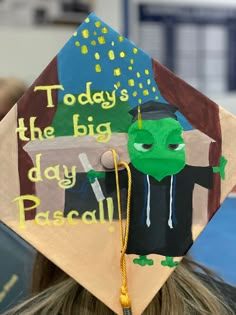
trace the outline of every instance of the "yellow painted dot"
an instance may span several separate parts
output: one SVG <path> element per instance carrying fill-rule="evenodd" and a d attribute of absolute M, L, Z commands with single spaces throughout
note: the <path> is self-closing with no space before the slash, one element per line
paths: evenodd
<path fill-rule="evenodd" d="M 83 54 L 87 54 L 88 53 L 88 49 L 86 45 L 82 45 L 81 48 L 81 53 Z"/>
<path fill-rule="evenodd" d="M 123 58 L 127 55 L 126 54 L 123 50 L 121 53 L 120 51 L 120 57 Z"/>
<path fill-rule="evenodd" d="M 96 27 L 100 27 L 101 26 L 101 22 L 100 21 L 96 21 L 95 24 Z"/>
<path fill-rule="evenodd" d="M 155 96 L 155 99 L 158 100 L 160 98 L 157 96 Z"/>
<path fill-rule="evenodd" d="M 133 69 L 131 65 L 130 67 L 129 65 L 128 70 L 132 70 Z"/>
<path fill-rule="evenodd" d="M 114 76 L 120 76 L 121 74 L 121 69 L 119 68 L 115 68 L 114 71 Z"/>
<path fill-rule="evenodd" d="M 140 72 L 137 72 L 136 74 L 138 79 L 139 78 L 141 77 Z"/>
<path fill-rule="evenodd" d="M 133 53 L 136 54 L 137 54 L 138 50 L 135 46 L 133 49 Z"/>
<path fill-rule="evenodd" d="M 77 31 L 73 33 L 73 36 L 77 36 Z"/>
<path fill-rule="evenodd" d="M 98 64 L 96 64 L 95 67 L 95 71 L 97 72 L 101 72 L 101 66 Z"/>
<path fill-rule="evenodd" d="M 111 45 L 114 46 L 115 44 L 114 40 L 113 42 L 112 40 Z"/>
<path fill-rule="evenodd" d="M 129 87 L 130 86 L 134 86 L 135 84 L 134 80 L 133 79 L 129 79 L 128 82 Z"/>
<path fill-rule="evenodd" d="M 101 30 L 103 34 L 104 32 L 104 34 L 108 33 L 108 29 L 105 27 L 104 26 Z"/>
<path fill-rule="evenodd" d="M 119 81 L 116 83 L 117 87 L 120 87 L 121 85 L 121 83 Z"/>
<path fill-rule="evenodd" d="M 150 85 L 151 83 L 151 79 L 147 79 L 147 84 Z"/>
<path fill-rule="evenodd" d="M 138 99 L 138 103 L 141 104 L 142 103 L 142 99 Z"/>
<path fill-rule="evenodd" d="M 94 55 L 95 59 L 98 60 L 100 59 L 100 55 L 97 51 Z"/>
<path fill-rule="evenodd" d="M 149 70 L 148 69 L 144 69 L 146 70 L 144 71 L 147 76 L 149 74 Z"/>
<path fill-rule="evenodd" d="M 133 64 L 134 64 L 134 59 L 130 59 L 130 63 Z"/>
<path fill-rule="evenodd" d="M 108 56 L 110 60 L 114 60 L 115 59 L 115 55 L 113 50 L 109 50 L 108 52 Z"/>
<path fill-rule="evenodd" d="M 89 30 L 88 29 L 84 29 L 83 31 L 82 29 L 82 35 L 84 38 L 88 38 L 89 36 Z"/>
<path fill-rule="evenodd" d="M 118 38 L 119 42 L 123 42 L 124 38 L 123 36 L 119 35 Z"/>
<path fill-rule="evenodd" d="M 139 88 L 143 89 L 141 88 L 143 88 L 143 84 L 141 83 L 139 83 Z"/>
<path fill-rule="evenodd" d="M 138 91 L 135 91 L 131 94 L 135 97 L 136 97 L 138 93 L 136 92 Z"/>
<path fill-rule="evenodd" d="M 156 91 L 156 87 L 152 87 L 152 91 L 155 92 Z"/>
<path fill-rule="evenodd" d="M 96 41 L 94 40 L 92 40 L 91 43 L 91 45 L 95 46 L 96 45 Z"/>
<path fill-rule="evenodd" d="M 143 95 L 147 96 L 148 94 L 149 96 L 149 92 L 146 88 L 146 90 L 143 90 Z"/>
<path fill-rule="evenodd" d="M 106 42 L 104 37 L 103 36 L 99 36 L 98 39 L 99 44 L 105 44 Z"/>
<path fill-rule="evenodd" d="M 115 231 L 115 227 L 114 226 L 110 226 L 108 229 L 109 232 L 112 233 Z"/>
<path fill-rule="evenodd" d="M 79 47 L 80 46 L 80 42 L 78 41 L 76 41 L 75 44 L 75 46 Z"/>
<path fill-rule="evenodd" d="M 93 35 L 97 35 L 97 32 L 95 31 L 94 30 Z"/>
<path fill-rule="evenodd" d="M 87 23 L 91 22 L 89 21 L 91 20 L 87 17 L 84 22 Z"/>

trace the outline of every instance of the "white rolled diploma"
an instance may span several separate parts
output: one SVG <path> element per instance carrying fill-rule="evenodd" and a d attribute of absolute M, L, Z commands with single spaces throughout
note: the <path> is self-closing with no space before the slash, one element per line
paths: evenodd
<path fill-rule="evenodd" d="M 105 199 L 105 198 L 102 191 L 101 187 L 97 178 L 94 179 L 96 180 L 92 183 L 90 183 L 96 198 L 98 202 L 99 202 Z M 87 173 L 91 170 L 93 170 L 93 169 L 90 163 L 86 154 L 87 153 L 82 153 L 78 155 L 80 161 L 82 165 L 85 172 Z"/>

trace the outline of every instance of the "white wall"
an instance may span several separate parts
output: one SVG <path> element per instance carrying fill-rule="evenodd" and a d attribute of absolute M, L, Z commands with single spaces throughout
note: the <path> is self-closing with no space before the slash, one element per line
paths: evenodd
<path fill-rule="evenodd" d="M 15 76 L 24 80 L 29 84 L 35 80 L 50 61 L 59 51 L 64 45 L 73 33 L 74 29 L 70 28 L 34 28 L 0 28 L 0 77 Z"/>

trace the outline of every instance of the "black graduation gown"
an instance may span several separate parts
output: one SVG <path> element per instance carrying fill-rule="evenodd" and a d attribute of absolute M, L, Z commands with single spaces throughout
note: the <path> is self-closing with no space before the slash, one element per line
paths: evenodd
<path fill-rule="evenodd" d="M 184 256 L 192 243 L 192 235 L 191 231 L 192 223 L 192 207 L 193 191 L 195 183 L 200 185 L 209 189 L 212 187 L 213 175 L 212 167 L 195 167 L 186 165 L 180 172 L 172 177 L 168 176 L 159 182 L 154 178 L 140 172 L 130 163 L 132 178 L 131 211 L 129 237 L 127 253 L 140 255 L 157 254 L 168 256 Z M 81 216 L 86 210 L 98 209 L 98 203 L 85 173 L 77 173 L 76 184 L 72 189 L 66 189 L 64 215 L 66 216 L 70 210 L 78 209 Z M 105 197 L 112 197 L 114 202 L 114 220 L 118 219 L 115 175 L 114 171 L 106 173 L 105 179 L 99 179 L 100 185 Z M 126 210 L 127 188 L 128 180 L 126 170 L 120 170 L 119 175 L 122 207 L 123 211 L 122 216 L 126 217 L 125 208 Z M 150 193 L 150 226 L 147 225 L 147 214 L 148 192 Z M 104 201 L 105 219 L 108 219 L 106 205 Z M 171 213 L 172 228 L 167 224 Z M 96 211 L 96 217 L 99 221 L 99 211 Z"/>
<path fill-rule="evenodd" d="M 131 211 L 129 237 L 127 250 L 127 254 L 136 254 L 140 255 L 157 254 L 168 256 L 184 256 L 192 243 L 192 235 L 191 231 L 192 225 L 192 207 L 193 191 L 195 183 L 209 189 L 212 188 L 213 176 L 213 171 L 212 167 L 195 167 L 186 165 L 179 173 L 173 176 L 168 176 L 159 182 L 154 178 L 140 172 L 130 163 L 132 178 Z M 106 186 L 108 193 L 115 190 L 114 172 L 106 173 Z M 127 186 L 127 172 L 124 170 L 119 172 L 120 184 L 120 188 Z M 148 194 L 150 194 L 150 225 L 146 224 L 148 215 L 147 210 Z M 171 218 L 172 228 L 168 224 L 168 218 Z"/>

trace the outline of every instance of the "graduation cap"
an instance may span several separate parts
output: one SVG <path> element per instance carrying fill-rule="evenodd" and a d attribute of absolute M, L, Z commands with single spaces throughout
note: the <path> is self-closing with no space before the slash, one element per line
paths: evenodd
<path fill-rule="evenodd" d="M 93 14 L 91 14 L 71 37 L 68 42 L 46 68 L 0 124 L 0 200 L 1 204 L 0 217 L 3 222 L 118 314 L 122 314 L 122 308 L 128 312 L 132 306 L 133 315 L 141 314 L 170 275 L 175 267 L 207 224 L 236 183 L 235 155 L 236 141 L 235 135 L 236 123 L 235 117 L 221 108 L 168 70 Z M 146 127 L 133 138 L 134 131 L 131 114 L 137 120 L 137 105 Z M 178 124 L 182 124 L 183 134 L 173 132 Z M 169 133 L 163 142 L 161 136 L 163 127 Z M 157 120 L 154 129 L 147 130 L 153 119 Z M 172 119 L 166 126 L 166 116 L 175 118 L 176 114 L 178 120 Z M 174 112 L 168 103 L 177 108 Z M 162 189 L 163 184 L 170 189 Z M 174 167 L 178 162 L 178 170 Z"/>
<path fill-rule="evenodd" d="M 142 120 L 158 120 L 164 118 L 170 118 L 177 119 L 175 113 L 177 110 L 177 108 L 169 104 L 165 104 L 151 100 L 147 102 L 145 102 L 142 106 L 138 106 L 134 108 L 129 112 L 133 117 L 132 122 L 138 120 L 139 112 L 141 115 Z"/>

